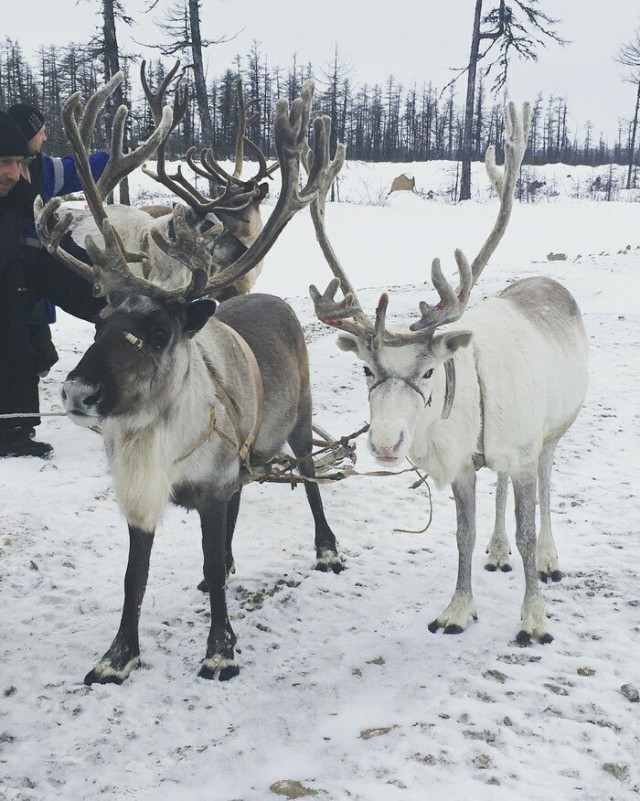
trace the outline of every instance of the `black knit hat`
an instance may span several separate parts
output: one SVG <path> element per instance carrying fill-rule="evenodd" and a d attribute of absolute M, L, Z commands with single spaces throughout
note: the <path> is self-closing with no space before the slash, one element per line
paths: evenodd
<path fill-rule="evenodd" d="M 34 137 L 41 129 L 45 122 L 44 114 L 37 108 L 28 104 L 22 103 L 17 103 L 8 108 L 7 113 L 15 122 L 22 132 L 27 141 Z"/>
<path fill-rule="evenodd" d="M 29 155 L 29 151 L 28 142 L 17 125 L 7 113 L 0 111 L 0 157 L 13 156 L 25 157 Z"/>

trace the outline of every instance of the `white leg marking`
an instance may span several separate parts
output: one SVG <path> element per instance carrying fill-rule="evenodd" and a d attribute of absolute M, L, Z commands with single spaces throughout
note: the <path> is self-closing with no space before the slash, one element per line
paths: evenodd
<path fill-rule="evenodd" d="M 140 666 L 140 656 L 130 659 L 123 668 L 118 670 L 114 668 L 109 660 L 102 660 L 94 667 L 93 672 L 96 678 L 107 681 L 114 678 L 123 681 L 129 676 L 132 671 Z"/>
<path fill-rule="evenodd" d="M 475 603 L 470 593 L 456 590 L 450 603 L 437 619 L 437 626 L 445 629 L 450 626 L 459 628 L 461 630 L 465 630 L 470 618 L 477 619 L 477 613 Z"/>

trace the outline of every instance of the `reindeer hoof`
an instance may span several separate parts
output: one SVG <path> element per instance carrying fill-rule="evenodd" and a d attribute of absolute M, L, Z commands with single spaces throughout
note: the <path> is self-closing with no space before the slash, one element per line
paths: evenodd
<path fill-rule="evenodd" d="M 552 635 L 548 633 L 546 633 L 539 638 L 539 642 L 542 644 L 547 644 L 553 641 L 553 639 L 554 639 Z"/>
<path fill-rule="evenodd" d="M 198 676 L 205 679 L 211 680 L 217 677 L 221 681 L 226 681 L 238 675 L 240 671 L 239 666 L 235 660 L 235 649 L 231 649 L 231 656 L 225 656 L 221 653 L 216 653 L 206 658 L 203 662 L 199 671 Z"/>
<path fill-rule="evenodd" d="M 84 677 L 84 683 L 86 686 L 90 686 L 94 684 L 111 684 L 122 685 L 125 680 L 128 676 L 128 673 L 125 675 L 115 673 L 103 674 L 94 669 L 93 669 Z"/>
<path fill-rule="evenodd" d="M 499 568 L 501 572 L 512 572 L 512 567 L 509 563 L 504 563 L 500 565 L 493 563 L 486 563 L 485 566 L 485 570 L 492 572 L 496 572 Z"/>
<path fill-rule="evenodd" d="M 227 681 L 239 675 L 240 669 L 238 665 L 234 665 L 221 669 L 219 675 L 219 681 Z"/>
<path fill-rule="evenodd" d="M 210 668 L 204 665 L 202 665 L 198 673 L 198 677 L 206 679 L 211 680 L 215 678 L 217 671 Z"/>
<path fill-rule="evenodd" d="M 452 624 L 444 627 L 444 634 L 452 634 L 454 635 L 463 633 L 464 629 L 460 626 L 456 624 Z"/>
<path fill-rule="evenodd" d="M 95 683 L 100 684 L 114 684 L 121 685 L 134 669 L 140 668 L 140 660 L 139 656 L 134 656 L 119 667 L 115 667 L 111 661 L 107 659 L 102 660 L 84 677 L 84 684 L 90 686 Z"/>
<path fill-rule="evenodd" d="M 208 593 L 208 586 L 205 580 L 203 579 L 197 586 L 198 590 L 204 593 Z"/>
<path fill-rule="evenodd" d="M 114 675 L 104 676 L 97 674 L 95 670 L 91 670 L 84 678 L 84 684 L 89 687 L 95 683 L 100 684 L 111 684 L 122 685 L 125 679 L 126 678 L 113 674 Z"/>
<path fill-rule="evenodd" d="M 340 574 L 345 569 L 345 565 L 337 554 L 330 553 L 326 553 L 318 559 L 314 567 L 315 570 L 326 573 L 331 572 L 335 574 Z"/>
<path fill-rule="evenodd" d="M 198 675 L 201 678 L 212 680 L 217 677 L 220 681 L 227 681 L 239 675 L 240 669 L 238 665 L 229 665 L 219 669 L 213 668 L 207 665 L 203 664 L 200 669 Z"/>
<path fill-rule="evenodd" d="M 544 584 L 548 583 L 549 579 L 553 582 L 558 582 L 562 580 L 563 575 L 560 570 L 554 570 L 550 572 L 544 571 L 540 571 L 538 575 L 540 579 Z"/>
<path fill-rule="evenodd" d="M 436 633 L 440 627 L 440 626 L 437 619 L 428 624 L 428 630 L 432 633 Z"/>

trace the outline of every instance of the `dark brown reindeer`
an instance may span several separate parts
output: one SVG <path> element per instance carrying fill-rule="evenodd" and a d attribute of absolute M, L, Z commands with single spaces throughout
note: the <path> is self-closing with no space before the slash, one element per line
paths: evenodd
<path fill-rule="evenodd" d="M 140 662 L 138 625 L 155 531 L 169 501 L 198 511 L 201 523 L 205 581 L 210 595 L 211 625 L 200 677 L 228 679 L 240 672 L 235 651 L 236 638 L 228 618 L 225 591 L 226 578 L 233 565 L 231 543 L 239 505 L 242 473 L 273 458 L 286 441 L 299 459 L 301 474 L 313 478 L 311 412 L 308 358 L 301 328 L 291 308 L 279 298 L 263 294 L 240 295 L 219 305 L 213 298 L 260 262 L 293 215 L 313 200 L 327 171 L 338 172 L 345 154 L 341 147 L 331 162 L 328 149 L 330 122 L 326 116 L 313 121 L 312 167 L 304 187 L 299 189 L 300 159 L 308 156 L 307 134 L 314 83 L 308 81 L 290 108 L 285 100 L 277 104 L 274 132 L 282 178 L 282 190 L 272 214 L 251 247 L 232 264 L 220 268 L 179 211 L 175 216 L 175 241 L 156 236 L 157 243 L 190 269 L 189 285 L 172 290 L 148 283 L 128 270 L 126 256 L 91 179 L 87 160 L 86 127 L 78 95 L 71 96 L 63 110 L 63 121 L 82 174 L 88 202 L 105 242 L 104 250 L 89 236 L 85 243 L 95 266 L 93 270 L 60 251 L 59 243 L 70 219 L 55 220 L 56 203 L 39 206 L 38 223 L 41 239 L 94 286 L 94 292 L 110 301 L 98 321 L 96 339 L 64 382 L 63 399 L 70 418 L 80 425 L 101 426 L 118 503 L 128 522 L 130 546 L 120 627 L 109 649 L 85 678 L 85 683 L 121 683 Z M 338 573 L 343 569 L 334 534 L 327 523 L 317 484 L 304 482 L 315 525 L 316 569 Z"/>

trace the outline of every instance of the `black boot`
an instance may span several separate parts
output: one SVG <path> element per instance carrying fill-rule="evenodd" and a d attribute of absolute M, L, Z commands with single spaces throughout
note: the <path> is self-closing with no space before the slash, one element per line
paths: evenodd
<path fill-rule="evenodd" d="M 8 457 L 31 456 L 43 459 L 48 459 L 52 454 L 53 448 L 50 444 L 43 442 L 39 442 L 32 439 L 33 434 L 29 434 L 28 431 L 18 429 L 10 435 L 0 438 L 0 457 Z"/>

